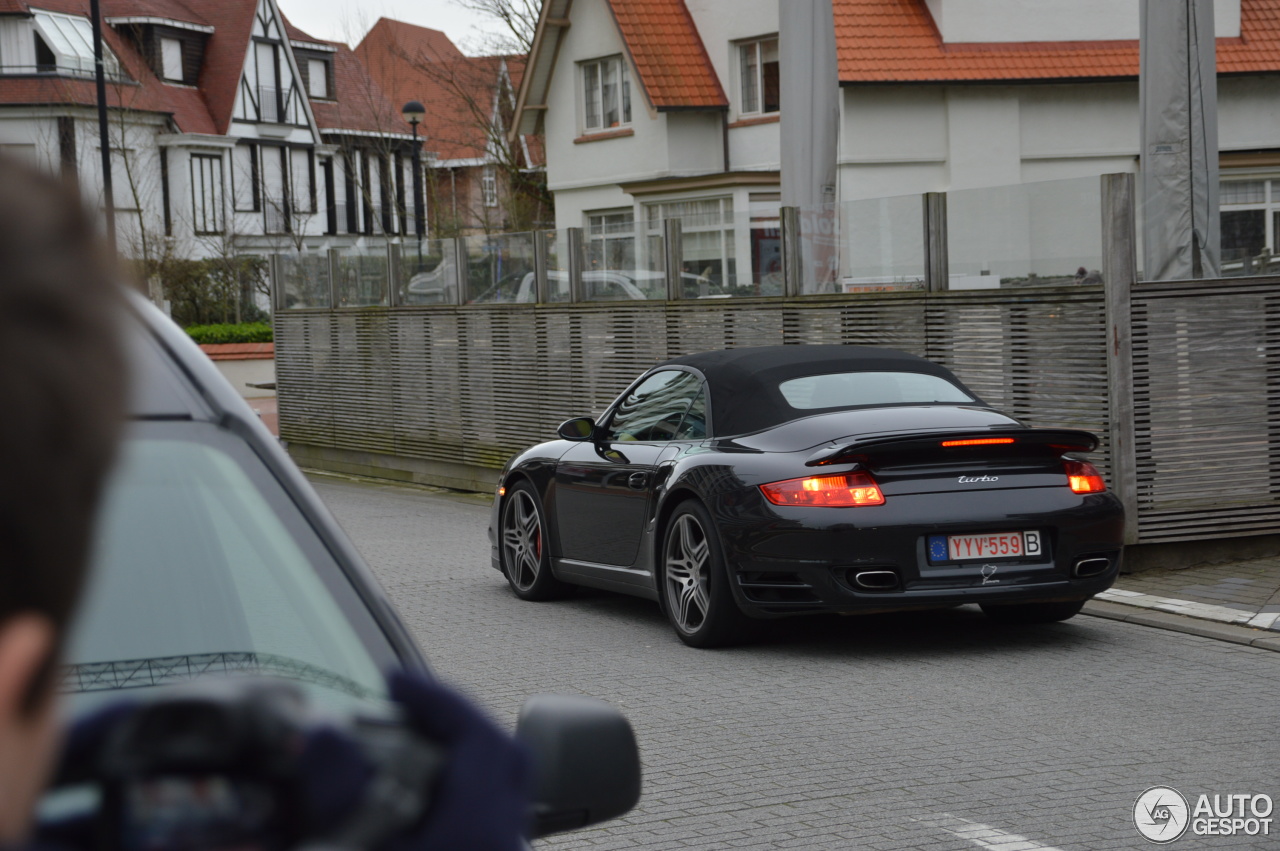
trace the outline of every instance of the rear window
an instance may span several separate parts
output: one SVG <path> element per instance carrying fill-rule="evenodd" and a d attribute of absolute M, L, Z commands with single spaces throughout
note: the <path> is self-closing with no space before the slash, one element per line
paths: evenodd
<path fill-rule="evenodd" d="M 922 373 L 900 372 L 852 372 L 809 376 L 780 382 L 779 389 L 789 405 L 797 409 L 812 409 L 899 404 L 946 403 L 968 403 L 976 401 L 957 386 L 942 378 Z"/>

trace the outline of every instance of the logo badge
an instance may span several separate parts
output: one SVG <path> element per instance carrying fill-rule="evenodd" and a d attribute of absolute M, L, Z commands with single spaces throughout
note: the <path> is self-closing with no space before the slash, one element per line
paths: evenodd
<path fill-rule="evenodd" d="M 1156 786 L 1145 790 L 1136 800 L 1133 810 L 1133 818 L 1136 828 L 1145 839 L 1157 844 L 1170 843 L 1180 838 L 1188 828 L 1190 811 L 1186 798 L 1172 787 Z"/>
<path fill-rule="evenodd" d="M 994 564 L 984 564 L 981 568 L 981 573 L 983 577 L 982 585 L 993 584 L 999 584 L 999 581 L 992 578 L 998 570 L 998 566 Z"/>

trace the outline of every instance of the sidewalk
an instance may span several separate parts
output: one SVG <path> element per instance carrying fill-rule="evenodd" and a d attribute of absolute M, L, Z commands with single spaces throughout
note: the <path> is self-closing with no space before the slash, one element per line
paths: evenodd
<path fill-rule="evenodd" d="M 1113 587 L 1086 605 L 1086 614 L 1161 627 L 1280 651 L 1280 557 L 1171 570 L 1153 570 L 1131 575 L 1121 575 Z"/>

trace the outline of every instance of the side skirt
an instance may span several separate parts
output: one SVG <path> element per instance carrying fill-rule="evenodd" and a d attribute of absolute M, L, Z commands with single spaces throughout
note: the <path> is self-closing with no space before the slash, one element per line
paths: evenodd
<path fill-rule="evenodd" d="M 553 561 L 554 575 L 560 580 L 574 584 L 641 597 L 657 602 L 658 596 L 651 571 L 560 558 Z"/>

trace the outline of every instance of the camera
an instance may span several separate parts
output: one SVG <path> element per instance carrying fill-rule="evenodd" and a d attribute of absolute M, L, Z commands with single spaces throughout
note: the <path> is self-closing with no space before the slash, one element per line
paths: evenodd
<path fill-rule="evenodd" d="M 92 831 L 91 846 L 102 851 L 280 851 L 297 848 L 370 849 L 412 828 L 424 815 L 445 756 L 439 748 L 410 729 L 391 707 L 382 715 L 368 713 L 338 720 L 312 710 L 301 687 L 285 681 L 219 678 L 165 691 L 160 698 L 103 713 L 87 742 L 70 742 L 55 782 L 55 795 L 70 790 L 88 792 L 97 802 L 91 813 L 74 820 L 76 831 Z M 308 748 L 325 747 L 345 749 L 346 776 L 332 779 L 358 790 L 351 805 L 338 814 L 307 795 L 309 775 Z M 54 836 L 68 825 L 54 825 L 48 831 Z"/>

